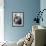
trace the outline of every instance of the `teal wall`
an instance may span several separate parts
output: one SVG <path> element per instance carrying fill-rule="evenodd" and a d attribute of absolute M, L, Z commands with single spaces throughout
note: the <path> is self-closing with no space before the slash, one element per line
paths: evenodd
<path fill-rule="evenodd" d="M 46 27 L 46 10 L 43 12 L 42 18 L 43 16 L 43 23 L 41 20 L 40 25 L 41 25 Z M 46 0 L 41 0 L 40 3 L 40 10 L 43 11 L 41 10 L 46 9 L 46 4 Z"/>
<path fill-rule="evenodd" d="M 17 41 L 21 38 L 25 36 L 30 30 L 31 32 L 32 26 L 32 21 L 34 18 L 35 17 L 36 17 L 35 11 L 36 12 L 40 11 L 37 9 L 40 9 L 40 0 L 4 0 L 4 16 L 5 14 L 4 19 L 4 27 L 5 25 L 4 30 L 5 30 L 4 33 L 4 37 L 5 35 L 4 39 L 8 41 Z M 24 12 L 24 27 L 12 27 L 12 12 L 20 12 L 20 11 Z"/>

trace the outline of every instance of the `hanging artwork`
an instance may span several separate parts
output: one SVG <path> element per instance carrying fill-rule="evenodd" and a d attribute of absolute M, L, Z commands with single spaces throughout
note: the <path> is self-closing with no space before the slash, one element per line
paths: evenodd
<path fill-rule="evenodd" d="M 12 12 L 12 26 L 15 27 L 23 27 L 24 25 L 24 12 Z"/>

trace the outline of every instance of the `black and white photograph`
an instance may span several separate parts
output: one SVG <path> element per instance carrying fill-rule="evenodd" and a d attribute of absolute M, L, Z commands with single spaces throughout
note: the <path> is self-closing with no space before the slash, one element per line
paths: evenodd
<path fill-rule="evenodd" d="M 22 26 L 23 28 L 24 24 L 24 12 L 13 12 L 12 15 L 12 26 L 15 27 L 21 27 Z"/>

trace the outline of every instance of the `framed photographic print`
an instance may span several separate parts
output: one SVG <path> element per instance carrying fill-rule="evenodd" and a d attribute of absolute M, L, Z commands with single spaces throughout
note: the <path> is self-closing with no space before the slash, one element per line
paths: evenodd
<path fill-rule="evenodd" d="M 23 27 L 24 25 L 24 12 L 12 12 L 12 26 L 15 27 Z"/>

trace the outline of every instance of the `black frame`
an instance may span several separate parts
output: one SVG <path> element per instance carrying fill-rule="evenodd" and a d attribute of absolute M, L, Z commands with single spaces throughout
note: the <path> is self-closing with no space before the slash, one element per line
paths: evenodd
<path fill-rule="evenodd" d="M 12 12 L 12 27 L 24 27 L 24 12 Z M 23 13 L 23 25 L 21 26 L 14 26 L 13 23 L 13 13 Z"/>

